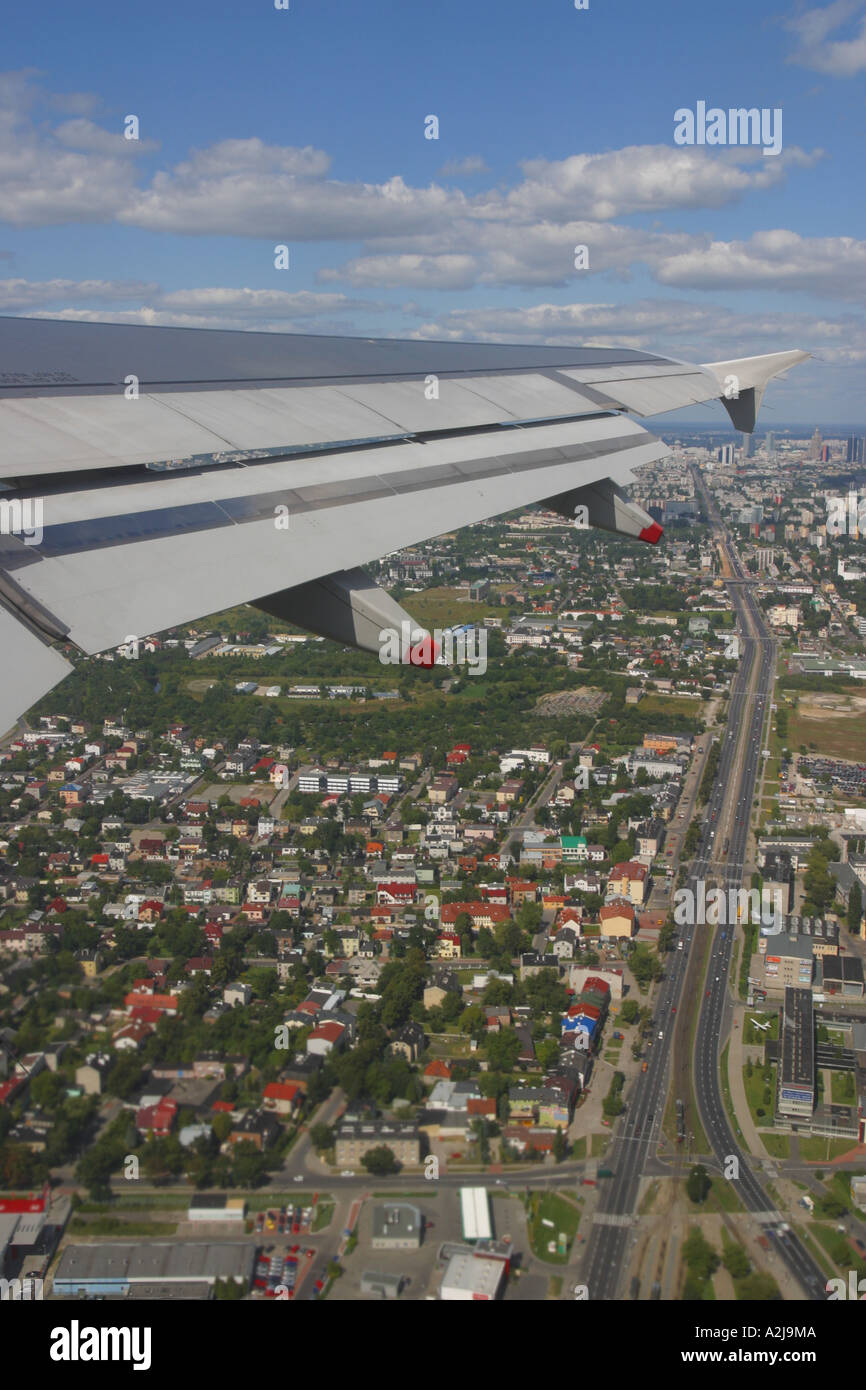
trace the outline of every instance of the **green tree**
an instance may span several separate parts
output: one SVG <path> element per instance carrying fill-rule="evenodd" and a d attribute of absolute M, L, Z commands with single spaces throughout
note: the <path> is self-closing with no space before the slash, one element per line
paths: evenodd
<path fill-rule="evenodd" d="M 399 1172 L 400 1165 L 393 1152 L 387 1145 L 381 1145 L 367 1151 L 362 1157 L 361 1162 L 370 1174 L 376 1176 L 385 1176 Z"/>
<path fill-rule="evenodd" d="M 711 1180 L 705 1167 L 697 1164 L 691 1171 L 686 1183 L 686 1191 L 691 1201 L 697 1204 L 702 1204 L 711 1190 Z"/>
<path fill-rule="evenodd" d="M 321 1152 L 330 1148 L 334 1141 L 333 1131 L 331 1127 L 323 1123 L 312 1125 L 309 1132 L 310 1141 L 317 1150 Z"/>

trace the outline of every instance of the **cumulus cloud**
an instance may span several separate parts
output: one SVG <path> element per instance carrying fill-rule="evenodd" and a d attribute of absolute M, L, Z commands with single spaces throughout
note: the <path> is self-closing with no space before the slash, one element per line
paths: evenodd
<path fill-rule="evenodd" d="M 110 131 L 83 117 L 76 117 L 60 124 L 53 132 L 53 138 L 65 147 L 83 152 L 128 157 L 158 149 L 159 142 L 145 139 L 127 139 L 120 130 Z"/>
<path fill-rule="evenodd" d="M 136 175 L 133 156 L 157 148 L 151 140 L 131 141 L 92 119 L 83 93 L 70 101 L 83 108 L 58 124 L 34 120 L 33 107 L 46 101 L 31 72 L 0 75 L 0 177 L 4 190 L 3 219 L 18 226 L 71 222 L 109 222 L 180 235 L 227 235 L 302 242 L 328 241 L 363 242 L 365 256 L 382 256 L 380 283 L 461 288 L 470 283 L 470 266 L 455 261 L 416 261 L 413 257 L 463 257 L 477 254 L 472 242 L 472 228 L 517 227 L 537 229 L 544 223 L 602 222 L 633 213 L 720 206 L 779 183 L 791 169 L 818 157 L 793 148 L 772 161 L 756 159 L 754 150 L 635 146 L 618 151 L 525 161 L 512 188 L 493 187 L 470 196 L 452 185 L 412 186 L 399 173 L 378 183 L 331 178 L 331 156 L 323 149 L 274 145 L 257 138 L 223 139 L 146 178 Z M 480 155 L 445 164 L 443 175 L 484 172 Z M 376 264 L 349 264 L 348 280 L 374 284 Z M 520 283 L 519 253 L 510 251 L 507 283 Z M 525 283 L 543 283 L 537 265 Z M 479 261 L 481 276 L 490 267 Z M 394 255 L 405 257 L 402 270 Z"/>
<path fill-rule="evenodd" d="M 830 5 L 802 11 L 785 21 L 785 28 L 795 36 L 796 48 L 787 61 L 835 77 L 852 77 L 866 68 L 866 0 L 835 0 Z M 850 23 L 853 32 L 843 37 L 831 37 Z"/>
<path fill-rule="evenodd" d="M 139 282 L 54 279 L 40 282 L 12 278 L 0 281 L 0 312 L 95 322 L 118 322 L 185 326 L 249 328 L 286 331 L 301 323 L 307 330 L 314 323 L 319 331 L 325 331 L 324 323 L 334 326 L 335 331 L 347 332 L 346 316 L 379 313 L 387 306 L 377 301 L 354 299 L 339 293 L 292 292 L 236 287 L 208 287 L 165 291 L 156 283 Z"/>
<path fill-rule="evenodd" d="M 682 299 L 643 299 L 626 305 L 607 302 L 562 305 L 542 302 L 523 308 L 471 308 L 455 310 L 420 325 L 411 336 L 429 339 L 543 343 L 568 345 L 623 346 L 660 352 L 688 361 L 722 360 L 750 353 L 796 348 L 816 351 L 825 363 L 844 365 L 866 362 L 866 323 L 851 314 L 834 319 L 820 318 L 804 313 L 739 313 Z"/>
<path fill-rule="evenodd" d="M 682 288 L 719 289 L 772 289 L 789 292 L 803 291 L 835 298 L 866 298 L 866 242 L 847 237 L 805 238 L 785 228 L 755 233 L 748 241 L 708 241 L 703 247 L 692 247 L 666 258 L 656 268 L 656 279 L 663 284 Z"/>
<path fill-rule="evenodd" d="M 130 156 L 149 148 L 143 141 L 124 141 L 121 136 L 100 129 L 84 117 L 74 118 L 51 130 L 35 122 L 30 111 L 44 99 L 33 79 L 39 75 L 30 71 L 0 74 L 0 185 L 3 189 L 2 219 L 12 226 L 40 226 L 64 223 L 94 223 L 111 221 L 128 200 L 135 186 L 134 164 Z"/>
<path fill-rule="evenodd" d="M 159 287 L 151 283 L 139 282 L 116 282 L 92 280 L 77 281 L 61 279 L 36 282 L 16 278 L 0 280 L 0 309 L 7 313 L 20 313 L 35 308 L 81 302 L 91 304 L 109 304 L 134 300 L 154 294 Z"/>

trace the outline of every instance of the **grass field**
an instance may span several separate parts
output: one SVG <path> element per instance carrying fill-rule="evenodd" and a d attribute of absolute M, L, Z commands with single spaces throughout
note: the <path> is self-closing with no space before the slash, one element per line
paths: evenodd
<path fill-rule="evenodd" d="M 414 618 L 421 624 L 429 628 L 438 627 L 443 628 L 457 624 L 482 622 L 485 616 L 502 616 L 503 610 L 499 604 L 468 602 L 465 591 L 443 587 L 429 588 L 422 593 L 407 595 L 404 602 Z"/>
<path fill-rule="evenodd" d="M 528 1201 L 527 1224 L 531 1246 L 536 1257 L 548 1263 L 563 1265 L 567 1263 L 569 1254 L 580 1220 L 580 1210 L 573 1202 L 567 1201 L 555 1192 L 530 1193 Z M 557 1241 L 557 1251 L 550 1251 L 547 1247 L 551 1241 Z M 564 1247 L 560 1240 L 560 1235 L 565 1236 Z M 545 1220 L 553 1225 L 544 1225 Z"/>
<path fill-rule="evenodd" d="M 829 711 L 822 711 L 814 706 L 809 706 L 813 717 L 804 714 L 801 707 L 789 714 L 789 733 L 788 746 L 795 751 L 803 744 L 810 752 L 816 752 L 821 755 L 858 761 L 862 758 L 863 740 L 863 711 L 855 710 L 850 714 L 841 714 Z"/>
<path fill-rule="evenodd" d="M 825 1161 L 838 1157 L 854 1148 L 856 1144 L 855 1138 L 845 1139 L 833 1139 L 822 1136 L 807 1136 L 799 1139 L 799 1151 L 800 1157 L 807 1161 Z"/>
<path fill-rule="evenodd" d="M 176 1235 L 177 1224 L 172 1222 L 137 1221 L 108 1216 L 97 1216 L 91 1217 L 75 1213 L 71 1219 L 67 1229 L 69 1234 L 93 1236 L 144 1237 L 155 1239 Z"/>
<path fill-rule="evenodd" d="M 836 1266 L 847 1273 L 848 1269 L 854 1269 L 861 1278 L 866 1272 L 866 1265 L 853 1248 L 847 1238 L 829 1225 L 814 1221 L 809 1223 L 809 1230 Z"/>
<path fill-rule="evenodd" d="M 743 1040 L 744 1044 L 762 1045 L 768 1039 L 777 1039 L 779 1022 L 778 1015 L 773 1015 L 757 1013 L 748 1013 L 745 1018 L 743 1030 Z M 769 1029 L 760 1029 L 754 1026 L 755 1018 L 761 1023 L 769 1023 Z"/>
<path fill-rule="evenodd" d="M 711 1189 L 703 1203 L 697 1204 L 687 1198 L 690 1211 L 694 1213 L 737 1213 L 746 1210 L 736 1192 L 734 1183 L 718 1177 L 712 1177 L 711 1182 Z"/>
<path fill-rule="evenodd" d="M 329 1201 L 325 1201 L 317 1204 L 311 1227 L 311 1233 L 317 1233 L 327 1228 L 331 1222 L 335 1208 L 335 1204 Z"/>
<path fill-rule="evenodd" d="M 691 718 L 702 720 L 706 702 L 689 698 L 654 694 L 648 694 L 640 701 L 640 709 L 642 713 L 665 715 L 666 714 L 683 714 Z"/>
<path fill-rule="evenodd" d="M 853 1072 L 840 1072 L 832 1071 L 831 1076 L 831 1099 L 834 1104 L 852 1105 L 856 1099 L 856 1090 Z"/>
<path fill-rule="evenodd" d="M 776 1066 L 770 1066 L 767 1070 L 753 1065 L 751 1078 L 747 1074 L 747 1067 L 743 1067 L 743 1082 L 752 1119 L 758 1127 L 771 1123 L 772 1119 L 776 1080 Z M 764 1069 L 769 1071 L 770 1081 L 764 1081 Z M 759 1109 L 764 1114 L 758 1114 Z M 769 1091 L 769 1100 L 766 1096 Z"/>
<path fill-rule="evenodd" d="M 761 1133 L 761 1140 L 768 1153 L 774 1158 L 785 1159 L 790 1158 L 790 1137 L 782 1134 Z"/>

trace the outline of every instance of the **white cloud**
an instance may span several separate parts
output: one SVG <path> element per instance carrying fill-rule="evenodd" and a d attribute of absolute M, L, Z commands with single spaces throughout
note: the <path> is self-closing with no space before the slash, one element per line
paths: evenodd
<path fill-rule="evenodd" d="M 836 319 L 818 318 L 805 313 L 736 313 L 714 305 L 696 304 L 683 299 L 645 299 L 627 305 L 604 302 L 566 305 L 540 303 L 524 308 L 472 308 L 455 310 L 419 326 L 411 336 L 429 339 L 633 347 L 670 355 L 686 361 L 710 361 L 791 348 L 816 351 L 824 362 L 841 365 L 866 363 L 866 323 L 849 314 Z"/>
<path fill-rule="evenodd" d="M 62 279 L 35 282 L 19 278 L 0 280 L 0 308 L 7 313 L 24 312 L 32 308 L 58 304 L 67 304 L 80 302 L 106 304 L 136 300 L 158 292 L 158 287 L 152 283 L 138 282 L 116 282 L 92 280 L 77 281 Z"/>
<path fill-rule="evenodd" d="M 719 289 L 761 288 L 789 292 L 803 291 L 841 299 L 866 299 L 866 242 L 847 237 L 805 238 L 785 228 L 754 233 L 748 241 L 725 242 L 709 241 L 703 246 L 695 246 L 666 258 L 656 269 L 656 279 L 663 284 L 682 288 Z"/>
<path fill-rule="evenodd" d="M 785 21 L 785 26 L 796 38 L 797 46 L 788 61 L 831 76 L 844 78 L 851 77 L 866 69 L 866 16 L 864 12 L 864 0 L 835 0 L 829 6 L 812 8 L 795 15 Z M 859 16 L 856 31 L 843 38 L 830 38 L 832 34 Z"/>
<path fill-rule="evenodd" d="M 83 117 L 76 117 L 57 126 L 52 135 L 62 146 L 84 152 L 129 157 L 144 152 L 151 152 L 159 148 L 159 142 L 145 139 L 126 139 L 121 130 L 110 131 Z"/>
<path fill-rule="evenodd" d="M 347 332 L 346 315 L 380 313 L 386 306 L 376 301 L 353 299 L 339 293 L 291 292 L 240 287 L 211 287 L 164 291 L 157 283 L 58 279 L 39 282 L 12 278 L 0 281 L 0 312 L 25 314 L 35 317 L 67 318 L 78 321 L 144 323 L 184 326 L 255 328 L 288 331 L 300 321 L 308 321 L 320 328 L 323 320 L 336 326 L 336 331 Z M 125 308 L 92 306 L 121 306 Z"/>
<path fill-rule="evenodd" d="M 413 254 L 392 254 L 357 258 L 338 268 L 321 270 L 317 277 L 320 282 L 344 281 L 358 287 L 370 286 L 385 287 L 406 286 L 420 288 L 446 290 L 466 289 L 478 282 L 480 267 L 479 261 L 472 256 L 456 254 L 429 255 Z"/>
<path fill-rule="evenodd" d="M 0 180 L 4 189 L 3 219 L 17 226 L 109 222 L 180 235 L 224 235 L 299 242 L 363 242 L 365 256 L 403 256 L 406 280 L 399 280 L 400 265 L 392 259 L 381 262 L 382 284 L 462 286 L 471 282 L 469 265 L 413 261 L 412 257 L 474 256 L 472 228 L 519 227 L 534 229 L 583 221 L 603 222 L 632 213 L 720 206 L 779 183 L 789 170 L 817 158 L 792 148 L 773 161 L 758 158 L 751 148 L 714 151 L 663 146 L 633 146 L 614 152 L 574 155 L 558 161 L 535 159 L 522 164 L 522 175 L 511 189 L 495 187 L 470 196 L 454 186 L 412 186 L 399 173 L 378 183 L 330 178 L 331 157 L 325 150 L 268 144 L 257 138 L 223 139 L 145 180 L 134 172 L 132 156 L 156 148 L 152 140 L 127 141 L 119 128 L 107 129 L 82 110 L 58 124 L 33 119 L 33 106 L 46 101 L 30 72 L 0 75 Z M 505 254 L 506 283 L 521 283 L 520 252 L 515 247 Z M 347 279 L 374 284 L 375 266 L 357 261 L 347 269 Z M 479 155 L 445 165 L 445 171 L 483 172 Z M 550 282 L 537 264 L 530 267 L 526 283 L 559 283 L 559 268 Z M 83 93 L 71 105 L 88 106 Z M 479 262 L 481 276 L 491 267 Z"/>

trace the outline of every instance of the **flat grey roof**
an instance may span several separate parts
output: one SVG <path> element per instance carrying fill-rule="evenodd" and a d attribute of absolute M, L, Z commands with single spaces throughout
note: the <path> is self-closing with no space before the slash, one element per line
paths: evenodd
<path fill-rule="evenodd" d="M 811 990 L 786 986 L 780 1040 L 780 1084 L 813 1087 L 815 1083 L 814 1036 L 813 1007 Z"/>
<path fill-rule="evenodd" d="M 237 1242 L 144 1242 L 137 1243 L 118 1242 L 95 1245 L 69 1245 L 63 1252 L 54 1277 L 55 1285 L 109 1281 L 141 1283 L 210 1282 L 218 1278 L 251 1279 L 256 1250 L 253 1245 Z"/>
<path fill-rule="evenodd" d="M 375 1206 L 373 1213 L 372 1233 L 374 1238 L 404 1238 L 410 1236 L 420 1236 L 423 1223 L 423 1217 L 420 1209 L 410 1203 L 398 1202 L 390 1202 Z"/>

